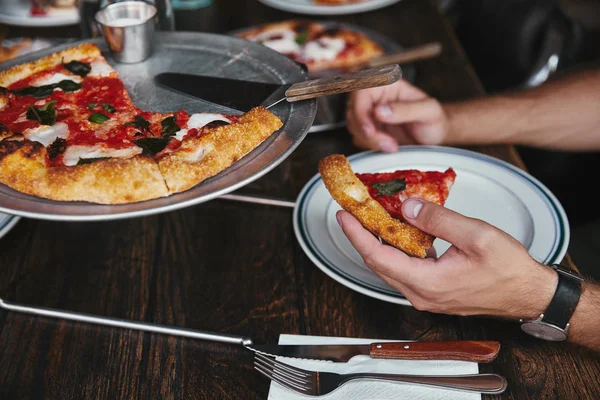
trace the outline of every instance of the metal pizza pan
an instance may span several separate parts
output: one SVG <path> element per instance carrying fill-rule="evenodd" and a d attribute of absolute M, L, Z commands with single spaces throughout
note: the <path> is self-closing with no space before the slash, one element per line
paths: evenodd
<path fill-rule="evenodd" d="M 230 36 L 205 33 L 179 32 L 157 32 L 155 38 L 155 50 L 150 58 L 140 63 L 132 64 L 119 64 L 112 60 L 103 39 L 93 39 L 66 43 L 22 56 L 0 65 L 1 70 L 51 54 L 81 43 L 92 42 L 100 47 L 106 59 L 117 71 L 136 106 L 143 110 L 159 112 L 170 112 L 182 109 L 190 113 L 202 112 L 240 114 L 233 110 L 161 88 L 155 84 L 153 77 L 162 72 L 192 73 L 283 84 L 303 81 L 308 78 L 302 68 L 288 58 L 266 47 Z M 316 115 L 317 105 L 315 99 L 293 103 L 284 102 L 270 110 L 282 119 L 284 126 L 253 151 L 219 174 L 184 192 L 148 201 L 119 205 L 103 205 L 85 202 L 61 202 L 23 194 L 0 183 L 0 212 L 9 214 L 38 219 L 72 221 L 89 221 L 110 220 L 137 217 L 172 211 L 204 202 L 233 191 L 263 176 L 287 158 L 306 136 Z"/>

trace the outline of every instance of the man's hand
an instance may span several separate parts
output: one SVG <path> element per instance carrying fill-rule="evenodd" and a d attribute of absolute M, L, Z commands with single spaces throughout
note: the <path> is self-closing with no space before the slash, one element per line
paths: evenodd
<path fill-rule="evenodd" d="M 557 283 L 557 274 L 550 268 L 535 262 L 519 242 L 504 232 L 480 220 L 465 217 L 446 208 L 418 199 L 409 199 L 404 202 L 402 209 L 405 219 L 411 224 L 424 231 L 453 244 L 439 259 L 425 259 L 413 258 L 390 246 L 382 244 L 350 214 L 344 211 L 338 213 L 338 221 L 346 235 L 371 269 L 391 286 L 402 292 L 416 309 L 448 314 L 467 315 L 492 315 L 516 319 L 521 318 L 535 318 L 545 311 L 553 296 Z"/>
<path fill-rule="evenodd" d="M 434 145 L 441 144 L 447 134 L 448 128 L 448 123 L 446 115 L 440 103 L 404 80 L 400 80 L 393 84 L 355 92 L 350 95 L 347 110 L 347 122 L 348 128 L 354 138 L 354 144 L 359 147 L 391 152 L 395 152 L 399 144 L 425 144 Z"/>

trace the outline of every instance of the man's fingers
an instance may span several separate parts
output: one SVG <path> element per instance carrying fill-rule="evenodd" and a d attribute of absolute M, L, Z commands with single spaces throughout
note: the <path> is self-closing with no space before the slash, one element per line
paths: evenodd
<path fill-rule="evenodd" d="M 425 275 L 429 274 L 430 265 L 426 265 L 425 260 L 417 258 L 412 258 L 399 250 L 391 246 L 382 244 L 378 239 L 361 225 L 359 221 L 350 214 L 344 211 L 338 211 L 337 217 L 344 233 L 362 257 L 366 264 L 379 275 L 384 275 L 389 278 L 397 281 L 401 284 L 408 284 L 421 281 Z"/>
<path fill-rule="evenodd" d="M 398 145 L 395 139 L 386 133 L 380 131 L 369 124 L 362 126 L 359 124 L 355 116 L 349 112 L 347 116 L 347 127 L 353 137 L 354 144 L 358 147 L 382 151 L 391 153 L 397 151 Z"/>
<path fill-rule="evenodd" d="M 472 250 L 479 250 L 492 240 L 497 231 L 491 226 L 482 221 L 466 217 L 449 209 L 421 199 L 412 198 L 405 201 L 402 206 L 402 211 L 404 216 L 409 223 L 427 233 L 447 241 L 456 246 L 462 251 L 469 252 Z"/>
<path fill-rule="evenodd" d="M 382 123 L 391 124 L 398 124 L 412 122 L 429 122 L 442 119 L 444 114 L 441 106 L 439 102 L 432 98 L 427 98 L 421 100 L 406 102 L 401 102 L 385 103 L 378 105 L 375 109 L 375 118 Z"/>

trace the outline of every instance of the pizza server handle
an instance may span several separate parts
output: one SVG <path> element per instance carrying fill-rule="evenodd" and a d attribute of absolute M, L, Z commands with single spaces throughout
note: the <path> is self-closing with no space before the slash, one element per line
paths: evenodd
<path fill-rule="evenodd" d="M 399 65 L 387 65 L 366 69 L 356 72 L 330 77 L 321 78 L 298 83 L 292 85 L 286 90 L 285 95 L 287 101 L 292 102 L 337 94 L 345 93 L 380 86 L 389 85 L 399 80 L 402 76 L 401 70 Z"/>
<path fill-rule="evenodd" d="M 175 336 L 218 342 L 247 346 L 254 344 L 250 338 L 226 334 L 198 331 L 184 328 L 180 328 L 161 325 L 138 322 L 113 318 L 103 317 L 80 313 L 37 307 L 33 307 L 8 303 L 0 298 L 0 308 L 11 311 L 48 317 L 90 323 L 99 325 L 144 331 Z"/>
<path fill-rule="evenodd" d="M 441 43 L 437 42 L 433 42 L 427 44 L 405 49 L 405 50 L 395 53 L 378 57 L 371 60 L 368 66 L 372 67 L 393 64 L 403 64 L 435 57 L 441 53 L 442 49 Z"/>

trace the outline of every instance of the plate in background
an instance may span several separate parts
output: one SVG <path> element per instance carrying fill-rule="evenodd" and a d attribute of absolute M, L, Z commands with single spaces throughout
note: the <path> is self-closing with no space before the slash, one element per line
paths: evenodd
<path fill-rule="evenodd" d="M 401 0 L 366 0 L 356 3 L 344 5 L 321 5 L 316 3 L 312 0 L 258 0 L 268 6 L 285 11 L 303 14 L 316 15 L 340 15 L 367 12 L 389 6 Z"/>
<path fill-rule="evenodd" d="M 524 171 L 504 161 L 475 152 L 455 148 L 431 146 L 401 146 L 397 153 L 364 152 L 348 157 L 354 172 L 381 172 L 402 169 L 414 169 L 443 171 L 450 167 L 454 169 L 457 176 L 445 206 L 467 216 L 481 219 L 505 231 L 521 242 L 535 260 L 545 264 L 559 263 L 566 253 L 570 237 L 569 223 L 563 207 L 552 193 L 538 180 Z M 336 220 L 335 213 L 342 208 L 332 199 L 318 173 L 307 183 L 297 199 L 293 220 L 295 233 L 301 246 L 310 259 L 326 274 L 349 288 L 372 297 L 398 304 L 411 305 L 405 297 L 378 277 L 363 263 L 362 259 L 343 233 Z M 433 243 L 439 257 L 451 246 L 440 238 Z"/>
<path fill-rule="evenodd" d="M 76 25 L 79 21 L 79 12 L 77 7 L 72 7 L 61 10 L 51 11 L 48 15 L 40 16 L 33 16 L 30 14 L 31 4 L 31 0 L 0 0 L 0 23 L 11 25 L 29 27 L 46 27 Z"/>

